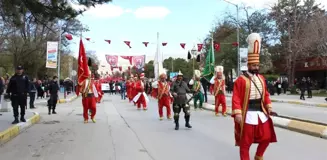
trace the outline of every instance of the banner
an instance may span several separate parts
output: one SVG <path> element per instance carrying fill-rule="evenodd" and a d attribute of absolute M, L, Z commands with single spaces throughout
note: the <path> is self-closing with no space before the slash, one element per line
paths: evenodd
<path fill-rule="evenodd" d="M 136 67 L 138 69 L 140 69 L 144 67 L 145 65 L 145 55 L 140 55 L 142 56 L 133 56 L 132 59 L 132 65 Z"/>
<path fill-rule="evenodd" d="M 118 56 L 116 55 L 106 55 L 106 58 L 107 62 L 111 67 L 112 68 L 117 68 L 118 66 Z"/>
<path fill-rule="evenodd" d="M 106 58 L 107 62 L 111 67 L 112 68 L 118 68 L 120 66 L 126 67 L 128 66 L 132 66 L 138 70 L 140 70 L 144 68 L 145 64 L 145 55 L 129 56 L 111 55 L 106 55 Z"/>
<path fill-rule="evenodd" d="M 240 71 L 247 71 L 248 69 L 247 65 L 248 59 L 248 48 L 240 48 L 240 62 L 239 60 L 240 66 Z"/>
<path fill-rule="evenodd" d="M 46 64 L 46 68 L 57 68 L 57 64 L 58 52 L 58 42 L 50 41 L 48 42 L 47 43 L 47 49 Z"/>

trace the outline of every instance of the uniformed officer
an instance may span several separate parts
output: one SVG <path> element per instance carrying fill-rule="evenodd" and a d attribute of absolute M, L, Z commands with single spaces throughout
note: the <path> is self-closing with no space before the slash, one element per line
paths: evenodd
<path fill-rule="evenodd" d="M 60 87 L 59 89 L 58 81 L 58 77 L 56 76 L 54 76 L 52 81 L 51 81 L 49 85 L 49 89 L 50 97 L 48 105 L 48 114 L 51 115 L 51 111 L 52 109 L 52 114 L 57 114 L 56 111 L 55 111 L 58 99 L 58 94 Z"/>
<path fill-rule="evenodd" d="M 24 119 L 25 113 L 25 109 L 27 101 L 27 94 L 29 91 L 29 81 L 27 76 L 23 74 L 23 67 L 21 66 L 17 66 L 16 69 L 16 73 L 10 78 L 6 92 L 9 97 L 10 97 L 13 109 L 14 115 L 15 120 L 11 123 L 14 124 L 20 123 L 19 122 L 18 118 L 19 114 L 18 108 L 19 106 L 21 110 L 20 115 L 21 115 L 20 120 L 22 122 L 26 122 L 25 117 Z"/>
<path fill-rule="evenodd" d="M 187 100 L 186 94 L 187 92 L 191 92 L 186 83 L 186 82 L 183 81 L 183 75 L 179 70 L 176 81 L 173 84 L 171 88 L 171 91 L 174 98 L 173 107 L 174 116 L 175 126 L 175 130 L 178 130 L 179 128 L 179 115 L 182 109 L 183 109 L 185 121 L 185 127 L 189 128 L 193 128 L 192 127 L 189 122 L 190 120 L 190 107 L 188 106 L 186 106 Z"/>

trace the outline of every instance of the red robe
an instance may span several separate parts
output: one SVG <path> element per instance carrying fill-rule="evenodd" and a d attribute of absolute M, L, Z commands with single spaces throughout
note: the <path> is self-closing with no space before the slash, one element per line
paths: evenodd
<path fill-rule="evenodd" d="M 96 87 L 98 92 L 98 96 L 96 100 L 97 100 L 97 103 L 100 103 L 104 93 L 103 93 L 101 84 L 99 80 L 97 80 L 95 81 L 95 85 Z"/>
<path fill-rule="evenodd" d="M 226 105 L 225 88 L 225 80 L 221 79 L 215 78 L 213 90 L 215 98 L 215 111 L 216 115 L 218 114 L 219 106 L 222 105 L 222 114 L 226 115 Z"/>
<path fill-rule="evenodd" d="M 241 160 L 247 160 L 249 156 L 249 148 L 247 147 L 253 143 L 259 143 L 257 150 L 256 156 L 260 156 L 261 157 L 268 146 L 270 142 L 277 142 L 276 134 L 275 133 L 273 123 L 268 112 L 271 108 L 271 102 L 265 81 L 264 77 L 262 75 L 258 75 L 260 80 L 263 85 L 262 109 L 268 118 L 268 119 L 264 124 L 259 120 L 259 125 L 250 125 L 245 123 L 247 110 L 248 110 L 248 105 L 250 93 L 251 85 L 251 80 L 243 75 L 241 75 L 235 82 L 234 84 L 232 102 L 232 117 L 234 117 L 238 114 L 242 114 L 242 121 L 240 124 L 234 121 L 235 127 L 235 133 L 234 131 L 235 137 L 236 145 L 240 147 L 240 152 Z"/>
<path fill-rule="evenodd" d="M 130 92 L 129 94 L 130 90 L 130 83 L 129 79 L 126 83 L 126 94 L 128 99 L 131 100 L 130 97 Z"/>
<path fill-rule="evenodd" d="M 163 107 L 166 107 L 167 111 L 167 118 L 171 118 L 171 107 L 170 109 L 171 99 L 172 97 L 170 93 L 170 84 L 166 82 L 167 83 L 164 83 L 160 81 L 158 81 L 158 96 L 157 94 L 158 99 L 159 115 L 161 117 L 163 117 Z"/>
<path fill-rule="evenodd" d="M 136 90 L 136 82 L 132 82 L 130 88 L 131 89 L 130 93 L 131 97 L 130 96 L 131 100 L 132 101 L 135 96 L 136 96 L 138 92 Z"/>
<path fill-rule="evenodd" d="M 143 109 L 147 109 L 147 102 L 148 100 L 144 91 L 145 84 L 140 80 L 138 80 L 135 84 L 135 91 L 136 95 L 134 96 L 133 101 L 137 104 L 137 108 L 140 109 L 141 107 L 141 103 L 143 107 Z"/>

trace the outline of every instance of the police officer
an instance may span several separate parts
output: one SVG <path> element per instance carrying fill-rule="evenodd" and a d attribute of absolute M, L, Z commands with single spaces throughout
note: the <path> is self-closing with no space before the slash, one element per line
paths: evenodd
<path fill-rule="evenodd" d="M 171 90 L 172 94 L 174 98 L 173 107 L 174 116 L 175 126 L 175 130 L 179 130 L 179 115 L 182 109 L 183 109 L 185 121 L 185 127 L 189 128 L 193 128 L 192 127 L 189 122 L 190 120 L 190 107 L 188 106 L 186 106 L 187 100 L 186 94 L 187 92 L 191 92 L 186 83 L 186 82 L 183 81 L 183 74 L 179 71 L 178 76 L 177 74 L 177 79 L 173 84 Z"/>
<path fill-rule="evenodd" d="M 48 105 L 48 112 L 49 116 L 51 114 L 51 110 L 52 110 L 52 114 L 57 114 L 55 110 L 56 109 L 56 105 L 58 100 L 58 90 L 59 92 L 58 77 L 56 76 L 54 76 L 52 81 L 51 81 L 49 85 L 49 89 L 50 97 Z"/>
<path fill-rule="evenodd" d="M 24 119 L 25 113 L 25 108 L 27 104 L 27 94 L 29 91 L 29 81 L 27 76 L 23 74 L 23 67 L 21 66 L 17 66 L 15 75 L 14 75 L 10 78 L 6 92 L 9 97 L 10 97 L 13 109 L 14 115 L 15 120 L 11 123 L 14 124 L 20 123 L 19 122 L 18 118 L 19 114 L 18 108 L 19 106 L 21 110 L 20 115 L 21 115 L 20 120 L 22 122 L 26 122 L 25 117 Z"/>

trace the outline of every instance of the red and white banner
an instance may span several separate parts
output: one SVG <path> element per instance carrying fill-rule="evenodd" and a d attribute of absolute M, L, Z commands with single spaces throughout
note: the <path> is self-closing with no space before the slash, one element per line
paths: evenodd
<path fill-rule="evenodd" d="M 112 67 L 110 68 L 114 68 L 118 67 L 118 56 L 116 55 L 106 55 L 106 59 L 108 64 Z"/>
<path fill-rule="evenodd" d="M 111 67 L 112 68 L 119 68 L 119 66 L 132 66 L 138 69 L 140 69 L 144 67 L 145 63 L 145 55 L 129 56 L 111 55 L 106 55 L 106 58 L 107 62 Z"/>

